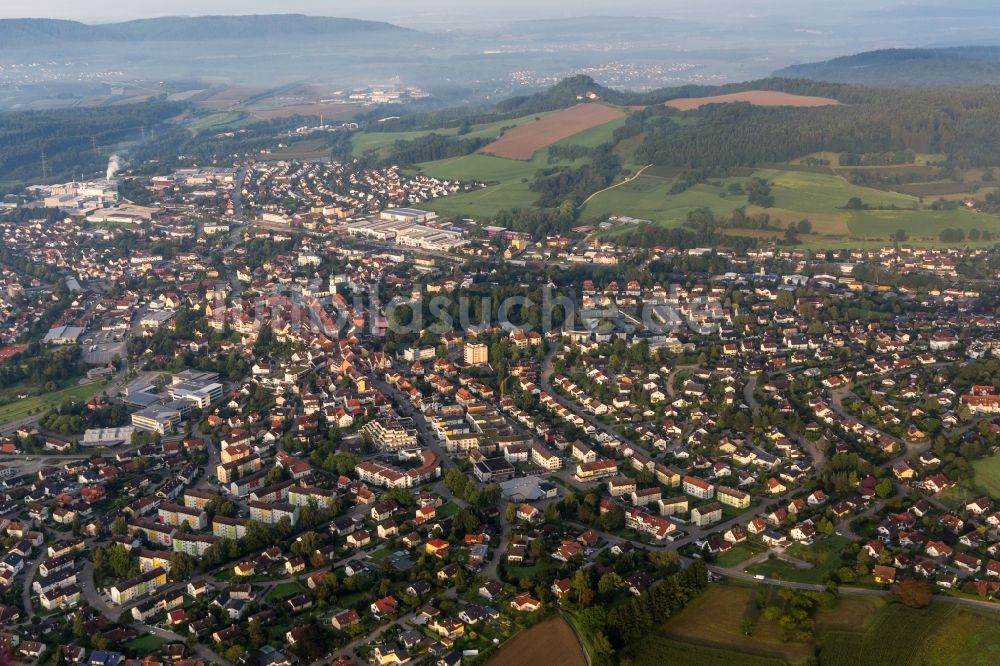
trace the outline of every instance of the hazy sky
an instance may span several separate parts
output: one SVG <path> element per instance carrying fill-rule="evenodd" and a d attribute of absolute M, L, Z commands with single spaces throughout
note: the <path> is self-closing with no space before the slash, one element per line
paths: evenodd
<path fill-rule="evenodd" d="M 843 19 L 848 12 L 863 14 L 880 11 L 911 11 L 919 7 L 938 7 L 947 12 L 959 12 L 973 8 L 982 11 L 995 6 L 996 0 L 891 0 L 840 0 L 834 4 L 826 0 L 627 0 L 427 0 L 371 0 L 367 2 L 337 0 L 173 0 L 168 3 L 157 3 L 116 0 L 0 0 L 0 18 L 31 17 L 65 18 L 87 22 L 102 22 L 173 14 L 180 15 L 272 13 L 300 12 L 317 15 L 367 18 L 392 21 L 405 25 L 451 25 L 503 18 L 553 18 L 562 16 L 603 15 L 659 16 L 710 20 L 735 19 L 741 16 L 784 15 L 803 21 L 834 14 Z"/>

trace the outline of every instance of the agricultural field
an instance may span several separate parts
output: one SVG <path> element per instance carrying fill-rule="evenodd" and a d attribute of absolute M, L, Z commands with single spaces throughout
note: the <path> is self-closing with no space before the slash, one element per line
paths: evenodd
<path fill-rule="evenodd" d="M 488 666 L 517 666 L 530 663 L 545 664 L 549 666 L 585 666 L 587 661 L 579 642 L 570 626 L 561 618 L 550 618 L 539 623 L 527 630 L 518 634 L 502 646 L 498 653 L 487 662 Z"/>
<path fill-rule="evenodd" d="M 247 114 L 236 111 L 221 111 L 199 118 L 193 122 L 193 128 L 200 130 L 205 130 L 222 131 L 236 129 L 249 124 L 254 121 Z"/>
<path fill-rule="evenodd" d="M 746 196 L 730 194 L 727 189 L 731 183 L 745 184 L 750 176 L 719 179 L 699 184 L 677 194 L 670 195 L 671 175 L 659 175 L 652 170 L 643 173 L 639 178 L 597 195 L 587 203 L 583 211 L 584 218 L 591 222 L 603 221 L 616 214 L 649 220 L 666 227 L 681 225 L 690 211 L 700 208 L 710 208 L 717 218 L 727 216 L 738 207 L 745 206 L 749 215 L 764 213 L 770 215 L 772 228 L 766 230 L 730 229 L 732 235 L 755 235 L 765 238 L 780 237 L 783 227 L 807 218 L 812 225 L 812 234 L 802 237 L 807 245 L 821 247 L 853 247 L 865 240 L 884 242 L 900 228 L 907 232 L 908 242 L 938 245 L 940 231 L 947 228 L 989 230 L 995 234 L 1000 233 L 1000 218 L 965 209 L 946 211 L 922 207 L 917 196 L 854 185 L 837 175 L 807 170 L 756 169 L 751 175 L 771 181 L 774 205 L 767 209 L 747 205 Z M 847 201 L 855 197 L 873 208 L 895 207 L 897 210 L 846 210 Z M 619 227 L 606 233 L 607 238 L 624 232 L 628 227 Z"/>
<path fill-rule="evenodd" d="M 876 210 L 856 211 L 851 213 L 848 222 L 851 235 L 856 237 L 885 239 L 897 229 L 903 229 L 911 241 L 928 240 L 938 240 L 940 231 L 947 228 L 961 229 L 967 232 L 971 229 L 988 230 L 995 235 L 1000 231 L 1000 218 L 966 209 L 959 209 L 950 211 L 923 209 L 916 211 L 894 211 Z"/>
<path fill-rule="evenodd" d="M 984 665 L 995 664 L 1000 657 L 1000 627 L 993 616 L 940 602 L 918 611 L 898 604 L 887 605 L 878 611 L 864 629 L 832 631 L 820 635 L 819 663 L 840 666 L 895 664 L 921 664 L 943 666 L 950 664 Z"/>
<path fill-rule="evenodd" d="M 729 184 L 746 182 L 746 178 L 726 178 L 696 185 L 679 194 L 669 195 L 672 179 L 646 172 L 632 181 L 601 193 L 589 201 L 582 212 L 584 219 L 591 221 L 602 221 L 615 214 L 650 220 L 666 226 L 676 226 L 684 222 L 689 212 L 701 208 L 711 208 L 717 217 L 727 216 L 738 207 L 746 205 L 746 196 L 729 194 L 725 191 Z"/>
<path fill-rule="evenodd" d="M 299 115 L 304 116 L 323 116 L 324 121 L 349 121 L 363 108 L 358 104 L 346 102 L 342 103 L 310 103 L 268 107 L 263 105 L 267 102 L 262 102 L 262 107 L 246 107 L 255 119 L 265 121 Z"/>
<path fill-rule="evenodd" d="M 743 666 L 783 666 L 788 663 L 784 659 L 737 653 L 727 650 L 673 640 L 657 634 L 644 639 L 638 649 L 629 651 L 623 663 L 631 664 L 635 666 L 661 666 L 665 664 L 697 664 L 701 666 L 732 666 L 736 664 Z"/>
<path fill-rule="evenodd" d="M 369 131 L 356 133 L 352 136 L 353 154 L 358 157 L 370 151 L 383 149 L 390 146 L 398 140 L 411 141 L 433 133 L 445 136 L 455 136 L 460 131 L 458 127 L 430 130 L 420 130 L 389 132 L 375 132 Z M 556 112 L 545 112 L 512 119 L 503 120 L 472 126 L 469 132 L 461 136 L 464 138 L 493 138 L 498 137 L 503 129 L 517 126 L 547 117 Z"/>
<path fill-rule="evenodd" d="M 506 132 L 497 140 L 481 149 L 481 153 L 517 160 L 529 160 L 541 149 L 567 138 L 605 124 L 623 119 L 625 115 L 620 109 L 600 104 L 582 104 L 555 113 L 535 122 L 526 123 Z"/>
<path fill-rule="evenodd" d="M 725 585 L 714 585 L 692 602 L 678 615 L 667 622 L 657 636 L 673 641 L 703 647 L 740 653 L 738 659 L 745 655 L 796 663 L 808 659 L 813 653 L 812 646 L 782 641 L 782 631 L 775 622 L 758 621 L 751 636 L 744 635 L 743 620 L 755 603 L 754 597 L 758 588 L 747 586 Z M 636 659 L 637 663 L 653 663 L 640 657 Z M 638 656 L 646 649 L 645 642 Z"/>
<path fill-rule="evenodd" d="M 475 180 L 490 183 L 489 187 L 467 193 L 457 194 L 425 203 L 421 206 L 447 217 L 487 219 L 501 209 L 531 207 L 538 198 L 538 194 L 530 190 L 530 184 L 539 169 L 559 165 L 570 166 L 576 163 L 562 161 L 549 164 L 547 155 L 540 153 L 528 161 L 510 160 L 483 154 L 475 154 L 419 165 L 420 169 L 429 176 L 445 179 Z"/>
<path fill-rule="evenodd" d="M 761 590 L 775 589 L 726 584 L 713 586 L 654 634 L 623 652 L 623 662 L 638 666 L 664 663 L 745 664 L 807 663 L 817 658 L 820 664 L 833 666 L 878 665 L 885 664 L 943 666 L 950 664 L 986 665 L 1000 663 L 1000 626 L 992 614 L 939 601 L 925 609 L 917 610 L 892 602 L 885 596 L 841 596 L 834 607 L 816 610 L 814 639 L 808 643 L 784 642 L 778 623 L 765 620 L 759 615 L 753 623 L 752 636 L 745 636 L 744 621 L 755 615 L 755 595 Z"/>
<path fill-rule="evenodd" d="M 297 160 L 310 161 L 321 160 L 330 157 L 330 150 L 328 141 L 324 138 L 310 138 L 292 142 L 283 148 L 272 151 L 270 155 L 262 156 L 265 161 Z"/>
<path fill-rule="evenodd" d="M 804 108 L 837 105 L 841 104 L 837 100 L 829 98 L 799 95 L 774 91 L 754 90 L 728 94 L 696 98 L 681 98 L 668 101 L 665 105 L 683 111 L 688 111 L 697 109 L 707 104 L 747 102 L 755 106 L 787 106 Z"/>

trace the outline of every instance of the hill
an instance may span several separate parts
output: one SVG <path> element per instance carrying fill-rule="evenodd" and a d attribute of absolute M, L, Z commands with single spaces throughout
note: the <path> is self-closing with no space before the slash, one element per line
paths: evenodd
<path fill-rule="evenodd" d="M 35 46 L 61 42 L 106 41 L 215 41 L 227 39 L 262 39 L 312 36 L 329 37 L 343 37 L 389 33 L 409 33 L 413 31 L 389 23 L 330 17 L 314 17 L 297 14 L 270 15 L 164 17 L 107 24 L 93 25 L 70 21 L 43 19 L 12 19 L 0 20 L 0 42 L 7 46 L 30 45 Z"/>
<path fill-rule="evenodd" d="M 924 49 L 885 49 L 835 58 L 827 61 L 795 65 L 779 70 L 774 76 L 864 85 L 898 87 L 932 87 L 1000 84 L 1000 47 L 983 46 Z"/>

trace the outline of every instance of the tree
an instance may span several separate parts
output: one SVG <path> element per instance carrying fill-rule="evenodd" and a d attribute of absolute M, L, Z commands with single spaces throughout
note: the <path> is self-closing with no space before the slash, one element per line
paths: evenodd
<path fill-rule="evenodd" d="M 807 219 L 803 219 L 798 222 L 797 227 L 798 233 L 803 234 L 808 234 L 812 232 L 812 226 L 811 222 Z"/>
<path fill-rule="evenodd" d="M 258 649 L 267 643 L 267 634 L 263 629 L 259 619 L 254 618 L 249 622 L 248 629 L 248 635 L 251 646 Z"/>
<path fill-rule="evenodd" d="M 913 608 L 924 608 L 930 603 L 932 592 L 928 582 L 914 579 L 903 579 L 896 584 L 894 590 L 895 594 L 903 604 Z"/>
<path fill-rule="evenodd" d="M 175 581 L 184 581 L 188 579 L 195 570 L 196 566 L 195 560 L 191 556 L 184 552 L 175 552 L 171 559 L 171 571 L 170 569 L 171 578 Z"/>
<path fill-rule="evenodd" d="M 124 516 L 117 516 L 113 522 L 111 528 L 112 535 L 117 536 L 121 536 L 127 533 L 127 523 Z"/>
<path fill-rule="evenodd" d="M 882 480 L 878 481 L 875 488 L 877 496 L 882 499 L 889 497 L 892 493 L 893 488 L 891 479 L 887 478 L 883 478 Z"/>
<path fill-rule="evenodd" d="M 75 638 L 79 639 L 83 637 L 86 631 L 82 611 L 78 611 L 74 613 L 72 631 Z"/>
<path fill-rule="evenodd" d="M 787 310 L 790 310 L 794 308 L 795 301 L 794 294 L 789 290 L 785 289 L 780 291 L 776 300 L 776 305 L 780 308 Z"/>
<path fill-rule="evenodd" d="M 577 603 L 583 607 L 588 607 L 593 603 L 595 594 L 591 586 L 589 577 L 584 570 L 578 569 L 574 576 L 572 587 Z"/>
<path fill-rule="evenodd" d="M 516 520 L 516 513 L 517 509 L 515 504 L 509 502 L 506 506 L 505 511 L 505 518 L 508 523 L 514 523 Z"/>
<path fill-rule="evenodd" d="M 223 655 L 227 661 L 234 664 L 238 662 L 245 652 L 245 649 L 239 645 L 233 645 L 226 649 Z"/>
<path fill-rule="evenodd" d="M 598 593 L 603 596 L 608 596 L 622 588 L 623 582 L 621 578 L 617 573 L 610 572 L 601 576 L 598 582 Z"/>

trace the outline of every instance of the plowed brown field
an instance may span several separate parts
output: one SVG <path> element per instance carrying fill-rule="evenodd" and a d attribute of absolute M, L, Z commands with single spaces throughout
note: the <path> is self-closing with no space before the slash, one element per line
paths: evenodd
<path fill-rule="evenodd" d="M 497 654 L 487 662 L 488 666 L 524 666 L 528 665 L 561 666 L 586 666 L 586 659 L 582 649 L 573 631 L 566 622 L 559 618 L 552 618 L 543 621 L 524 632 L 516 636 L 503 646 Z"/>
<path fill-rule="evenodd" d="M 509 129 L 497 140 L 482 148 L 479 152 L 509 159 L 530 160 L 536 151 L 573 135 L 620 118 L 624 115 L 624 111 L 601 104 L 581 104 L 537 120 Z"/>
<path fill-rule="evenodd" d="M 822 97 L 806 96 L 774 91 L 746 91 L 737 93 L 697 98 L 681 98 L 668 101 L 666 105 L 682 111 L 694 110 L 706 104 L 719 103 L 746 102 L 759 106 L 817 107 L 840 104 L 837 100 Z"/>

